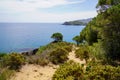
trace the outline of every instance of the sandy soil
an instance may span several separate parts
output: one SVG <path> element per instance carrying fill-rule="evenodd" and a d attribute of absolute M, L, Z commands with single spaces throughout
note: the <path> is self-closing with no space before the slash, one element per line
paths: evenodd
<path fill-rule="evenodd" d="M 51 64 L 49 64 L 49 65 L 44 67 L 37 65 L 29 64 L 24 65 L 21 69 L 19 73 L 18 71 L 10 80 L 51 80 L 51 79 L 53 75 L 56 70 L 57 67 L 59 67 Z"/>
<path fill-rule="evenodd" d="M 60 65 L 55 66 L 57 65 L 49 64 L 49 65 L 44 67 L 37 65 L 29 64 L 27 64 L 23 66 L 20 70 L 20 72 L 16 72 L 16 74 L 9 80 L 51 80 L 54 73 L 59 66 Z M 67 61 L 72 60 L 76 62 L 81 64 L 85 64 L 85 60 L 81 61 L 80 59 L 75 57 L 75 50 L 79 48 L 72 47 L 75 48 L 71 51 L 73 52 L 70 52 L 68 58 L 70 59 Z"/>

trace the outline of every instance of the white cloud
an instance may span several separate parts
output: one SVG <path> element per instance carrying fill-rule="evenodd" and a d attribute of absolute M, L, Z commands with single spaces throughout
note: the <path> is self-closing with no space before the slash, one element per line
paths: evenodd
<path fill-rule="evenodd" d="M 79 12 L 65 13 L 59 14 L 51 13 L 47 13 L 38 11 L 38 7 L 39 9 L 42 8 L 51 8 L 57 6 L 67 5 L 71 4 L 75 4 L 84 2 L 85 0 L 74 1 L 64 0 L 0 0 L 0 22 L 62 22 L 72 20 L 81 19 L 91 17 L 93 17 L 97 15 L 96 11 L 91 11 Z"/>
<path fill-rule="evenodd" d="M 4 0 L 0 1 L 0 8 L 5 9 L 2 11 L 10 10 L 8 11 L 20 12 L 33 11 L 37 9 L 38 8 L 49 8 L 57 6 L 64 5 L 72 4 L 81 3 L 85 1 L 85 0 L 74 1 L 62 0 Z"/>
<path fill-rule="evenodd" d="M 7 19 L 7 22 L 61 22 L 73 20 L 82 19 L 93 17 L 97 15 L 96 11 L 87 11 L 83 12 L 76 12 L 70 13 L 58 14 L 44 13 L 41 12 L 37 13 L 34 12 L 27 14 L 28 13 L 17 16 L 12 15 L 14 16 L 3 16 L 1 17 L 3 21 L 5 20 L 6 21 Z"/>

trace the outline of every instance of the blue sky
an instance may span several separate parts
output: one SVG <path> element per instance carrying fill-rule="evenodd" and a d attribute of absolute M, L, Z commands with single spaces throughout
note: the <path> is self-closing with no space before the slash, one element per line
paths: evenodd
<path fill-rule="evenodd" d="M 0 22 L 61 22 L 73 20 L 82 19 L 93 17 L 97 15 L 96 8 L 95 9 L 98 0 L 0 0 Z"/>

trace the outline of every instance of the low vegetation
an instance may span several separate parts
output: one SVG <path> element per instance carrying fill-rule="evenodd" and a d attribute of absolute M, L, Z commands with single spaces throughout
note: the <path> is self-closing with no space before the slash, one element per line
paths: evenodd
<path fill-rule="evenodd" d="M 75 61 L 70 61 L 68 62 L 67 62 L 61 65 L 60 66 L 57 70 L 53 76 L 52 80 L 83 80 L 84 78 L 84 73 L 83 66 L 81 66 L 77 63 L 73 62 Z"/>
<path fill-rule="evenodd" d="M 86 61 L 87 62 L 90 57 L 89 49 L 88 46 L 84 45 L 81 45 L 78 50 L 75 51 L 76 57 L 82 60 L 85 59 Z"/>
<path fill-rule="evenodd" d="M 119 80 L 120 78 L 120 73 L 119 75 L 120 71 L 120 67 L 115 67 L 108 65 L 99 65 L 95 66 L 91 66 L 91 67 L 86 73 L 86 78 L 89 80 Z"/>
<path fill-rule="evenodd" d="M 50 52 L 49 58 L 51 62 L 55 64 L 64 63 L 68 58 L 68 53 L 70 53 L 66 50 L 61 48 L 58 48 Z"/>
<path fill-rule="evenodd" d="M 87 64 L 85 69 L 84 66 L 81 65 L 72 61 L 70 61 L 65 63 L 59 66 L 61 67 L 58 68 L 53 76 L 52 80 L 119 80 L 120 78 L 120 74 L 119 76 L 120 71 L 120 67 L 114 67 L 110 65 L 103 65 L 99 63 L 93 62 L 91 63 L 93 64 Z"/>
<path fill-rule="evenodd" d="M 16 70 L 20 68 L 21 68 L 22 65 L 25 64 L 25 59 L 23 55 L 16 53 L 12 53 L 7 55 L 3 58 L 3 60 L 4 64 L 10 68 L 11 69 L 15 69 Z"/>
<path fill-rule="evenodd" d="M 65 42 L 58 42 L 56 43 L 51 43 L 45 46 L 39 48 L 39 49 L 37 53 L 37 55 L 42 56 L 42 58 L 45 58 L 43 60 L 49 61 L 55 64 L 57 64 L 62 63 L 68 59 L 67 56 L 68 58 L 68 54 L 71 50 L 72 52 L 72 44 Z"/>
<path fill-rule="evenodd" d="M 8 80 L 12 75 L 13 77 L 13 75 L 15 72 L 16 71 L 12 70 L 4 68 L 1 72 L 0 70 L 0 80 Z"/>

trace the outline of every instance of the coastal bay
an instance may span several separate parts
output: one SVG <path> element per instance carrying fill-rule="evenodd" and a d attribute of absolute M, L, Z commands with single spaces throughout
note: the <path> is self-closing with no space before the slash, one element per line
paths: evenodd
<path fill-rule="evenodd" d="M 63 39 L 64 41 L 73 42 L 72 39 L 75 35 L 79 35 L 81 30 L 85 27 L 83 26 L 76 26 L 72 25 L 72 26 L 65 25 L 61 25 L 61 23 L 0 23 L 0 45 L 1 43 L 0 48 L 0 52 L 22 52 L 31 50 L 47 44 L 51 42 L 53 40 L 49 37 L 55 32 L 59 32 L 63 34 L 64 35 L 64 39 Z"/>

